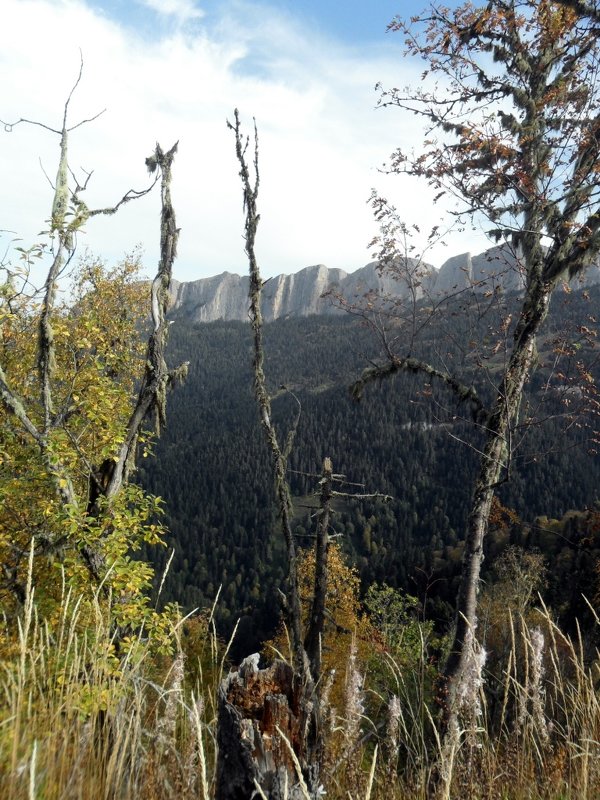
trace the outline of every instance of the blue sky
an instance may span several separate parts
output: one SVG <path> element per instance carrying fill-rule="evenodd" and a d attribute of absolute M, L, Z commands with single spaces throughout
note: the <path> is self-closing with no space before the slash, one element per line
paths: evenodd
<path fill-rule="evenodd" d="M 377 110 L 375 84 L 393 85 L 418 84 L 423 65 L 403 58 L 401 37 L 385 30 L 398 8 L 405 14 L 416 13 L 421 4 L 406 2 L 256 2 L 245 0 L 109 0 L 3 0 L 3 45 L 0 49 L 0 119 L 10 122 L 22 116 L 59 127 L 62 107 L 78 69 L 80 48 L 84 57 L 84 77 L 70 107 L 73 123 L 107 108 L 100 119 L 73 132 L 70 146 L 71 164 L 79 176 L 94 169 L 85 201 L 94 208 L 113 204 L 129 187 L 139 189 L 147 182 L 144 161 L 158 139 L 166 148 L 179 139 L 173 189 L 181 236 L 176 277 L 186 280 L 247 269 L 243 249 L 241 196 L 232 138 L 224 122 L 238 106 L 245 121 L 257 118 L 261 141 L 261 221 L 257 248 L 264 276 L 288 272 L 319 263 L 352 271 L 370 261 L 369 242 L 377 231 L 367 200 L 373 186 L 397 205 L 405 221 L 428 229 L 439 222 L 443 209 L 433 208 L 431 193 L 423 186 L 380 174 L 379 167 L 397 145 L 418 147 L 423 135 L 419 120 L 392 110 Z M 37 241 L 52 200 L 47 177 L 55 174 L 59 140 L 41 128 L 23 125 L 0 135 L 0 164 L 4 246 L 17 235 L 25 245 Z M 80 241 L 94 252 L 113 261 L 141 243 L 150 273 L 158 255 L 158 194 L 126 207 L 116 218 L 94 218 Z M 468 232 L 428 258 L 438 267 L 450 253 L 482 250 L 487 244 L 479 233 Z"/>
<path fill-rule="evenodd" d="M 422 3 L 404 0 L 347 0 L 343 2 L 332 0 L 280 0 L 276 2 L 265 2 L 260 4 L 265 10 L 270 9 L 286 16 L 318 35 L 330 37 L 352 45 L 381 44 L 387 26 L 396 14 L 410 15 L 419 11 L 423 7 Z M 93 2 L 93 6 L 113 17 L 121 19 L 125 23 L 145 30 L 146 35 L 156 36 L 156 29 L 147 5 L 139 0 L 109 0 L 105 2 Z M 205 0 L 205 2 L 191 2 L 183 4 L 188 8 L 197 10 L 200 15 L 194 22 L 210 28 L 217 25 L 225 4 L 220 0 Z"/>

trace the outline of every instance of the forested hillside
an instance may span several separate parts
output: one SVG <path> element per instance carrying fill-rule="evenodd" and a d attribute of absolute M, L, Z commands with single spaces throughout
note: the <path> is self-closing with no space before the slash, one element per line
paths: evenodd
<path fill-rule="evenodd" d="M 241 185 L 243 223 L 230 210 L 207 219 L 201 198 L 219 204 L 201 156 L 217 160 L 220 147 L 196 127 L 200 96 L 177 95 L 190 74 L 201 74 L 205 14 L 193 1 L 169 4 L 180 18 L 171 38 L 158 37 L 162 82 L 143 65 L 137 39 L 132 86 L 143 95 L 142 72 L 155 102 L 139 120 L 145 129 L 186 106 L 181 141 L 203 142 L 180 166 L 193 183 L 194 221 L 177 214 L 171 184 L 179 142 L 144 157 L 149 183 L 97 204 L 81 199 L 95 170 L 79 167 L 71 145 L 103 111 L 74 111 L 84 71 L 83 55 L 57 122 L 39 112 L 0 110 L 6 135 L 33 129 L 60 144 L 55 184 L 36 238 L 9 238 L 0 263 L 0 797 L 7 800 L 161 800 L 172 797 L 211 800 L 464 800 L 594 800 L 600 796 L 600 469 L 600 368 L 597 352 L 600 287 L 589 278 L 600 262 L 600 12 L 596 0 L 498 0 L 449 8 L 438 3 L 387 26 L 403 38 L 397 83 L 377 83 L 378 105 L 401 112 L 399 136 L 383 170 L 398 177 L 410 207 L 400 210 L 373 188 L 368 203 L 375 219 L 373 284 L 331 287 L 327 268 L 312 267 L 301 277 L 264 279 L 261 217 L 269 215 L 279 240 L 299 259 L 300 239 L 325 247 L 307 213 L 324 196 L 327 240 L 342 248 L 355 217 L 333 213 L 356 179 L 347 139 L 357 120 L 332 125 L 330 111 L 350 103 L 350 94 L 314 92 L 331 71 L 317 58 L 315 83 L 294 61 L 294 101 L 285 106 L 286 51 L 272 62 L 278 91 L 263 106 L 266 146 L 284 153 L 283 186 L 263 204 L 262 187 L 272 187 L 273 163 L 263 171 L 261 125 L 246 128 L 247 109 L 228 112 L 226 128 Z M 89 227 L 154 192 L 160 192 L 159 260 L 153 279 L 141 279 L 139 251 L 115 266 L 76 251 Z M 248 272 L 244 279 L 226 274 L 187 291 L 171 280 L 181 232 L 194 238 L 213 225 L 224 248 L 241 231 Z M 499 246 L 473 259 L 453 258 L 434 276 L 426 255 L 458 234 L 480 231 Z M 219 62 L 235 64 L 234 92 L 255 100 L 251 36 L 237 47 L 216 47 Z M 335 145 L 303 196 L 301 152 L 323 119 Z M 108 149 L 112 168 L 131 145 L 129 104 L 117 116 L 118 145 Z M 34 204 L 26 170 L 19 166 L 9 205 Z M 314 108 L 304 136 L 275 136 L 274 117 L 294 127 Z M 284 28 L 263 23 L 263 6 L 251 9 L 273 41 Z M 411 142 L 406 114 L 420 117 L 423 133 Z M 178 73 L 168 52 L 195 54 Z M 345 56 L 344 78 L 355 72 L 355 87 L 366 75 Z M 428 194 L 426 209 L 405 182 L 414 179 Z M 340 159 L 337 185 L 326 184 L 333 157 Z M 299 32 L 282 43 L 306 55 Z M 221 94 L 218 69 L 212 77 L 210 105 Z M 362 143 L 379 138 L 380 128 L 371 125 Z M 224 285 L 237 284 L 236 303 Z"/>
<path fill-rule="evenodd" d="M 298 406 L 289 388 L 302 406 L 288 479 L 295 497 L 295 532 L 301 544 L 308 544 L 314 527 L 311 512 L 322 459 L 331 456 L 335 471 L 364 486 L 353 490 L 388 494 L 393 499 L 339 500 L 332 526 L 360 574 L 364 591 L 372 582 L 385 582 L 415 595 L 426 604 L 426 614 L 440 624 L 450 621 L 459 577 L 461 549 L 480 435 L 445 388 L 425 383 L 423 376 L 401 375 L 368 390 L 360 403 L 352 398 L 348 388 L 370 361 L 378 358 L 378 341 L 362 318 L 350 314 L 342 317 L 312 317 L 277 321 L 265 327 L 266 372 L 275 395 L 273 409 L 281 432 L 290 429 Z M 144 460 L 140 474 L 143 484 L 166 500 L 169 548 L 176 548 L 163 590 L 164 600 L 177 600 L 188 609 L 210 605 L 222 585 L 217 617 L 224 636 L 241 616 L 234 652 L 243 656 L 272 633 L 280 606 L 278 595 L 286 573 L 283 546 L 278 532 L 268 456 L 258 424 L 252 390 L 250 328 L 245 323 L 220 322 L 190 325 L 179 319 L 171 326 L 170 357 L 175 363 L 190 360 L 188 381 L 171 399 L 168 426 L 155 448 L 156 458 Z M 524 427 L 514 455 L 510 480 L 499 492 L 502 503 L 528 524 L 539 518 L 561 518 L 567 511 L 593 508 L 598 497 L 599 467 L 594 451 L 594 416 L 580 410 L 583 362 L 594 368 L 593 318 L 600 305 L 600 287 L 584 292 L 564 292 L 557 299 L 541 340 L 538 368 L 526 408 L 537 423 Z M 578 536 L 563 535 L 561 526 L 521 525 L 500 515 L 487 544 L 486 574 L 491 577 L 494 558 L 510 543 L 539 548 L 552 564 L 546 597 L 553 598 L 568 572 L 572 599 L 593 591 L 594 556 L 600 555 L 598 536 L 588 537 L 586 525 L 570 519 L 570 530 L 581 529 Z M 514 299 L 507 299 L 481 312 L 480 301 L 449 301 L 419 346 L 429 356 L 434 350 L 459 364 L 466 378 L 480 380 L 484 369 L 492 377 L 501 361 L 493 334 Z M 464 347 L 469 335 L 487 343 L 489 353 Z M 576 347 L 558 357 L 566 334 L 578 340 Z M 170 556 L 166 548 L 159 553 L 158 574 Z M 568 612 L 570 603 L 562 599 L 559 605 Z M 588 333 L 583 337 L 579 329 L 585 321 Z"/>

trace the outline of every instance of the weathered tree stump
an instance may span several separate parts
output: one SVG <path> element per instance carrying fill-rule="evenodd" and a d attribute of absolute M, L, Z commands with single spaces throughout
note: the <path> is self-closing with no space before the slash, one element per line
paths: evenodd
<path fill-rule="evenodd" d="M 300 695 L 291 666 L 277 659 L 268 669 L 258 670 L 258 654 L 245 659 L 237 672 L 232 672 L 222 681 L 219 691 L 218 726 L 217 733 L 218 750 L 216 800 L 246 800 L 260 796 L 257 786 L 269 800 L 306 798 L 300 786 L 298 772 L 294 764 L 290 747 L 297 753 L 301 740 L 301 727 L 299 703 Z M 281 737 L 280 730 L 290 745 Z"/>

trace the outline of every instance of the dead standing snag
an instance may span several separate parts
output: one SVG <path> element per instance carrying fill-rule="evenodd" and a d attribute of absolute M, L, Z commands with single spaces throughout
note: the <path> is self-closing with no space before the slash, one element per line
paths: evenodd
<path fill-rule="evenodd" d="M 264 370 L 263 322 L 260 304 L 262 283 L 255 251 L 255 241 L 260 216 L 257 210 L 257 201 L 260 178 L 258 164 L 258 134 L 254 126 L 255 143 L 253 163 L 254 177 L 252 181 L 246 157 L 249 141 L 242 135 L 239 114 L 236 108 L 234 124 L 226 123 L 235 135 L 236 154 L 240 168 L 240 177 L 242 181 L 245 215 L 245 251 L 249 261 L 250 284 L 249 294 L 250 306 L 249 313 L 254 345 L 253 357 L 254 391 L 258 407 L 260 420 L 271 455 L 276 495 L 282 530 L 287 550 L 288 574 L 288 589 L 286 597 L 292 652 L 293 695 L 297 699 L 295 712 L 300 717 L 297 751 L 302 771 L 307 773 L 311 771 L 307 762 L 306 739 L 313 707 L 314 685 L 303 641 L 299 590 L 298 583 L 296 547 L 291 527 L 292 511 L 290 491 L 286 475 L 288 457 L 291 444 L 289 438 L 284 447 L 280 445 L 272 420 L 271 398 L 268 392 Z M 293 770 L 289 776 L 294 783 Z"/>

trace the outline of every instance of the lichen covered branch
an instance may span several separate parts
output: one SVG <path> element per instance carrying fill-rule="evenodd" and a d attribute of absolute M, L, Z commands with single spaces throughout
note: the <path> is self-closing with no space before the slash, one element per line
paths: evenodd
<path fill-rule="evenodd" d="M 472 419 L 479 424 L 485 424 L 489 413 L 474 388 L 461 383 L 450 374 L 437 369 L 426 363 L 412 357 L 406 358 L 393 357 L 383 365 L 374 365 L 365 369 L 358 380 L 351 385 L 351 393 L 355 400 L 360 400 L 367 385 L 374 382 L 383 380 L 400 372 L 410 372 L 414 374 L 422 373 L 430 378 L 438 380 L 448 386 L 456 396 L 460 403 L 468 403 Z"/>
<path fill-rule="evenodd" d="M 169 290 L 179 234 L 171 198 L 172 163 L 177 150 L 177 142 L 166 154 L 157 143 L 154 154 L 145 162 L 153 164 L 152 170 L 159 168 L 161 179 L 161 231 L 160 258 L 157 273 L 151 288 L 153 329 L 148 341 L 146 356 L 146 366 L 136 405 L 129 419 L 126 435 L 116 460 L 103 468 L 110 471 L 106 493 L 109 499 L 116 494 L 127 477 L 132 465 L 139 436 L 145 419 L 152 413 L 157 434 L 166 420 L 166 389 L 176 382 L 184 379 L 187 372 L 187 364 L 183 364 L 174 370 L 169 371 L 165 358 L 168 324 L 166 317 L 169 300 Z"/>

